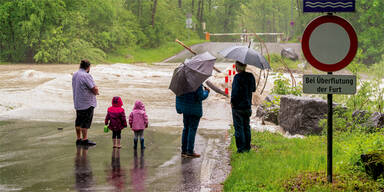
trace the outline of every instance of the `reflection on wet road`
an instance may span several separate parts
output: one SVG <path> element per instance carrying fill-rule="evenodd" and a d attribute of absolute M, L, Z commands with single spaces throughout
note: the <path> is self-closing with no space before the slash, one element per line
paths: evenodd
<path fill-rule="evenodd" d="M 120 149 L 116 148 L 113 148 L 111 161 L 111 165 L 108 171 L 107 176 L 107 181 L 114 187 L 114 191 L 119 192 L 124 191 L 125 187 L 126 172 L 124 168 L 121 166 L 120 159 Z"/>
<path fill-rule="evenodd" d="M 182 158 L 181 161 L 182 183 L 181 181 L 182 190 L 185 191 L 199 191 L 200 189 L 200 171 L 199 169 L 200 167 L 197 160 L 196 159 L 188 158 Z"/>
<path fill-rule="evenodd" d="M 75 189 L 81 192 L 86 191 L 90 191 L 92 187 L 93 180 L 92 169 L 90 165 L 89 161 L 87 157 L 88 152 L 88 148 L 84 146 L 77 146 L 75 161 L 75 176 L 76 182 Z"/>
<path fill-rule="evenodd" d="M 226 130 L 215 130 L 199 129 L 196 138 L 196 150 L 203 157 L 195 159 L 182 159 L 180 153 L 181 128 L 150 127 L 146 132 L 147 147 L 143 153 L 139 150 L 135 153 L 133 149 L 133 135 L 131 130 L 123 130 L 122 137 L 122 149 L 113 149 L 109 134 L 103 133 L 103 124 L 94 124 L 89 133 L 98 145 L 89 149 L 75 146 L 73 123 L 67 123 L 20 121 L 2 121 L 0 125 L 0 179 L 1 191 L 43 191 L 47 190 L 56 191 L 208 191 L 224 180 L 226 176 L 229 160 L 226 149 L 228 145 L 228 139 L 226 135 Z M 62 127 L 63 131 L 56 128 Z"/>
<path fill-rule="evenodd" d="M 144 156 L 144 150 L 141 150 L 139 153 L 140 154 L 138 158 L 138 152 L 137 150 L 134 150 L 134 162 L 133 167 L 131 170 L 131 184 L 134 191 L 145 191 L 145 187 L 146 171 Z"/>
<path fill-rule="evenodd" d="M 196 136 L 195 149 L 203 157 L 195 159 L 183 159 L 180 155 L 180 149 L 182 126 L 182 116 L 175 113 L 174 94 L 167 88 L 175 65 L 147 66 L 140 66 L 121 64 L 95 66 L 90 70 L 103 94 L 98 97 L 98 106 L 95 112 L 95 120 L 89 132 L 89 137 L 98 144 L 88 149 L 75 146 L 75 134 L 73 125 L 74 115 L 70 73 L 76 70 L 78 66 L 72 65 L 0 65 L 0 119 L 4 119 L 0 124 L 0 191 L 190 191 L 208 191 L 219 188 L 228 173 L 229 161 L 227 150 L 229 139 L 227 132 L 230 121 L 230 109 L 226 100 L 213 94 L 203 103 L 204 113 Z M 140 99 L 146 104 L 150 125 L 145 134 L 147 147 L 143 153 L 139 150 L 135 153 L 133 149 L 133 132 L 127 128 L 122 131 L 122 149 L 113 149 L 109 133 L 104 133 L 102 122 L 112 97 L 120 94 L 124 101 L 126 111 L 131 112 L 135 99 Z"/>

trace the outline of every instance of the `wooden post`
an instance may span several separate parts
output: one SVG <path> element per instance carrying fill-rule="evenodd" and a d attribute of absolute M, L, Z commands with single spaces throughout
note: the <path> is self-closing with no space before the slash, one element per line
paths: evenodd
<path fill-rule="evenodd" d="M 208 41 L 210 41 L 210 33 L 209 32 L 205 32 L 205 39 Z"/>
<path fill-rule="evenodd" d="M 195 52 L 189 47 L 177 39 L 175 41 L 178 43 L 193 54 L 196 55 L 198 54 Z M 214 70 L 220 73 L 221 73 L 221 71 L 215 67 L 213 67 Z"/>

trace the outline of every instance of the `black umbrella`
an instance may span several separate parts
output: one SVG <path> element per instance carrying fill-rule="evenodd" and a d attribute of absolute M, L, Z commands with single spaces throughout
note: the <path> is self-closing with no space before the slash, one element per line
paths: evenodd
<path fill-rule="evenodd" d="M 240 62 L 244 64 L 247 64 L 255 66 L 261 69 L 271 69 L 270 65 L 267 61 L 263 55 L 256 51 L 251 48 L 244 46 L 235 46 L 224 50 L 219 53 L 224 56 L 226 58 L 235 60 Z"/>
<path fill-rule="evenodd" d="M 213 68 L 216 58 L 206 51 L 205 53 L 201 54 L 195 56 L 190 59 L 187 59 L 175 69 L 172 78 L 169 88 L 178 96 L 187 93 L 191 92 L 196 91 L 201 84 L 209 77 L 211 76 Z"/>

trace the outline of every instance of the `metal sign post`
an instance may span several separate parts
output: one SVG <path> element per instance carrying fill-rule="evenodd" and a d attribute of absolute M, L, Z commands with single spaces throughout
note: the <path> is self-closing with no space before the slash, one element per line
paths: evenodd
<path fill-rule="evenodd" d="M 342 18 L 332 15 L 332 13 L 328 13 L 328 15 L 319 17 L 310 22 L 303 33 L 302 44 L 303 53 L 307 61 L 314 67 L 322 71 L 328 72 L 327 77 L 323 76 L 307 75 L 303 76 L 303 92 L 313 94 L 327 94 L 328 110 L 328 117 L 327 122 L 328 126 L 327 135 L 327 181 L 332 184 L 333 135 L 333 93 L 342 94 L 354 94 L 356 91 L 356 77 L 346 77 L 334 76 L 332 72 L 340 70 L 347 66 L 354 58 L 356 54 L 358 45 L 358 41 L 356 33 L 351 24 Z M 345 8 L 352 8 L 354 12 L 354 0 L 304 0 L 304 12 L 330 12 L 350 11 L 352 10 L 341 10 Z M 348 85 L 347 81 L 353 83 Z"/>
<path fill-rule="evenodd" d="M 327 104 L 328 106 L 327 121 L 328 128 L 327 131 L 327 177 L 329 182 L 332 182 L 332 169 L 333 161 L 332 163 L 333 155 L 333 110 L 333 94 L 356 94 L 356 75 L 333 75 L 332 72 L 328 72 L 328 75 L 303 75 L 303 92 L 307 94 L 327 94 Z"/>
<path fill-rule="evenodd" d="M 327 179 L 329 183 L 332 183 L 332 169 L 333 161 L 332 163 L 333 157 L 333 96 L 332 94 L 328 94 L 327 96 L 328 108 L 328 117 L 327 122 L 328 126 L 327 135 Z M 332 72 L 328 72 L 329 75 L 332 75 Z"/>

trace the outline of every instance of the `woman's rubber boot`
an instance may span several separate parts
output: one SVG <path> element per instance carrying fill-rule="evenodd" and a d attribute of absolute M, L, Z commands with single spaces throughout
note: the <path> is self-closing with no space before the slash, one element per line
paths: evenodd
<path fill-rule="evenodd" d="M 140 143 L 141 141 L 141 149 L 145 149 L 144 142 L 144 138 L 141 138 Z"/>
<path fill-rule="evenodd" d="M 137 146 L 138 140 L 137 138 L 134 138 L 134 150 L 137 150 Z"/>

